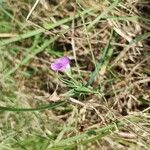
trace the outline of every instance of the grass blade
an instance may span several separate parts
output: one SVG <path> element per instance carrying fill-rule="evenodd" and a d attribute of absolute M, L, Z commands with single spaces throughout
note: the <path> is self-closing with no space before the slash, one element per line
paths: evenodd
<path fill-rule="evenodd" d="M 16 42 L 20 40 L 21 40 L 34 36 L 43 32 L 47 30 L 49 30 L 64 24 L 74 19 L 74 18 L 78 18 L 80 15 L 81 14 L 77 14 L 77 15 L 65 18 L 56 22 L 57 23 L 49 24 L 45 24 L 44 26 L 46 29 L 43 28 L 34 30 L 35 31 L 28 31 L 28 32 L 17 36 L 12 38 L 6 39 L 0 41 L 0 47 L 11 43 Z M 88 9 L 84 11 L 83 10 L 82 15 L 83 15 L 92 10 L 93 9 Z"/>
<path fill-rule="evenodd" d="M 136 117 L 132 116 L 134 117 L 131 117 L 125 120 L 124 119 L 120 121 L 116 122 L 113 123 L 108 125 L 105 127 L 99 128 L 95 130 L 91 130 L 86 132 L 69 138 L 62 140 L 58 143 L 53 146 L 52 148 L 48 149 L 49 150 L 56 150 L 64 148 L 70 148 L 81 144 L 82 145 L 87 144 L 91 142 L 94 142 L 99 139 L 107 135 L 108 135 L 113 132 L 117 130 L 116 129 L 120 128 L 124 126 L 129 123 L 128 120 L 132 120 L 132 122 L 137 122 L 142 119 L 137 117 Z M 67 145 L 68 143 L 73 143 L 68 145 Z M 78 141 L 81 140 L 84 139 L 83 141 Z"/>
<path fill-rule="evenodd" d="M 60 101 L 58 102 L 57 102 L 43 106 L 40 106 L 36 108 L 21 108 L 7 107 L 0 106 L 0 111 L 7 111 L 16 112 L 20 112 L 35 111 L 40 111 L 48 109 L 53 109 L 63 105 L 67 102 L 63 101 Z"/>
<path fill-rule="evenodd" d="M 111 11 L 113 9 L 119 4 L 120 0 L 115 0 L 114 3 L 113 3 L 104 11 L 93 21 L 88 25 L 87 29 L 89 29 L 93 26 L 98 22 L 99 22 L 100 19 L 107 16 L 104 16 L 108 14 L 107 13 Z"/>
<path fill-rule="evenodd" d="M 55 38 L 59 38 L 57 37 L 56 37 L 53 39 L 45 41 L 43 45 L 37 49 L 32 52 L 32 54 L 26 57 L 22 60 L 20 64 L 19 64 L 15 67 L 5 74 L 4 78 L 8 77 L 10 75 L 16 71 L 20 66 L 25 64 L 33 57 L 37 54 L 41 52 L 48 46 L 50 46 L 48 45 L 57 39 Z"/>
<path fill-rule="evenodd" d="M 112 133 L 116 128 L 116 124 L 114 123 L 112 124 L 107 126 L 100 129 L 98 129 L 86 132 L 72 137 L 62 140 L 58 143 L 53 146 L 52 148 L 48 149 L 49 150 L 55 150 L 59 148 L 61 148 L 72 147 L 80 144 L 84 144 L 85 140 L 81 142 L 75 143 L 78 141 L 82 139 L 88 138 L 88 141 L 92 136 L 92 140 L 93 140 L 93 136 L 96 137 L 99 135 L 100 136 L 101 134 L 101 136 L 105 134 L 103 133 L 109 132 L 109 135 L 111 131 Z M 124 125 L 122 122 L 121 122 L 117 124 L 119 128 L 120 127 Z M 68 145 L 67 144 L 67 143 L 73 143 Z"/>
<path fill-rule="evenodd" d="M 23 26 L 23 24 L 19 21 L 16 19 L 15 18 L 15 17 L 6 10 L 1 6 L 0 5 L 0 9 L 8 16 L 13 20 L 20 26 Z"/>
<path fill-rule="evenodd" d="M 123 57 L 131 47 L 132 46 L 137 43 L 143 41 L 143 40 L 148 38 L 149 36 L 150 38 L 150 32 L 148 32 L 142 35 L 138 36 L 129 43 L 130 44 L 126 46 L 123 51 L 120 52 L 120 53 L 116 58 L 113 64 L 113 65 L 117 63 L 122 57 L 123 59 Z"/>
<path fill-rule="evenodd" d="M 107 66 L 110 59 L 113 53 L 113 49 L 112 46 L 111 46 L 109 41 L 105 48 L 101 58 L 100 58 L 98 63 L 96 64 L 96 68 L 95 69 L 91 74 L 90 78 L 86 85 L 87 86 L 91 85 L 94 81 L 97 75 L 101 69 L 105 67 L 106 69 L 106 65 Z M 113 33 L 112 31 L 110 40 L 112 39 Z"/>

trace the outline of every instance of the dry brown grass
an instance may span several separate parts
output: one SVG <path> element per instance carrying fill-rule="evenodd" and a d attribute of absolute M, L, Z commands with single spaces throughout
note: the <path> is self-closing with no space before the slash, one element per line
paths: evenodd
<path fill-rule="evenodd" d="M 79 145 L 74 149 L 100 149 L 107 150 L 112 149 L 135 150 L 149 149 L 150 135 L 149 121 L 150 105 L 150 42 L 149 37 L 143 40 L 142 39 L 143 34 L 150 31 L 149 25 L 150 25 L 150 5 L 148 1 L 136 1 L 125 0 L 120 2 L 119 5 L 106 14 L 98 21 L 94 24 L 91 23 L 102 13 L 106 11 L 112 2 L 107 0 L 106 2 L 96 0 L 80 1 L 81 0 L 73 1 L 66 0 L 58 1 L 47 1 L 45 0 L 37 1 L 37 6 L 32 10 L 35 2 L 22 0 L 20 1 L 8 0 L 3 8 L 10 10 L 15 19 L 19 21 L 18 25 L 13 19 L 9 20 L 12 27 L 10 37 L 18 35 L 37 28 L 42 29 L 46 27 L 48 23 L 54 23 L 68 16 L 72 17 L 79 13 L 80 17 L 76 18 L 71 21 L 54 28 L 50 30 L 46 29 L 45 31 L 35 38 L 30 38 L 13 43 L 10 45 L 6 45 L 1 48 L 1 52 L 3 57 L 0 62 L 4 63 L 2 69 L 2 76 L 18 64 L 21 64 L 23 58 L 32 55 L 32 50 L 36 49 L 41 46 L 44 41 L 60 35 L 56 40 L 26 63 L 19 66 L 6 80 L 1 80 L 2 92 L 3 92 L 1 105 L 29 107 L 35 107 L 40 104 L 48 104 L 62 99 L 68 102 L 65 106 L 59 107 L 54 110 L 46 110 L 42 112 L 35 113 L 29 112 L 28 113 L 16 114 L 7 112 L 2 114 L 1 134 L 3 135 L 8 127 L 10 133 L 15 132 L 15 139 L 12 145 L 5 140 L 4 143 L 10 148 L 14 147 L 17 149 L 32 144 L 32 138 L 37 134 L 47 139 L 52 135 L 53 142 L 56 143 L 63 138 L 67 138 L 95 129 L 109 126 L 113 122 L 125 120 L 126 124 L 122 127 L 116 127 L 116 131 L 111 131 L 103 137 L 85 146 Z M 72 66 L 73 78 L 77 80 L 78 84 L 85 85 L 89 79 L 90 75 L 94 70 L 97 63 L 102 55 L 104 49 L 110 38 L 112 29 L 114 29 L 113 39 L 110 43 L 114 50 L 113 55 L 108 66 L 103 66 L 90 87 L 99 93 L 81 93 L 70 97 L 67 92 L 73 88 L 63 82 L 65 79 L 69 80 L 63 73 L 57 74 L 50 70 L 50 64 L 57 56 L 66 55 L 70 57 L 72 62 Z M 81 12 L 90 7 L 94 10 L 83 16 Z M 139 37 L 135 43 L 129 44 L 137 37 Z M 20 50 L 11 52 L 8 51 L 17 48 Z M 139 118 L 141 121 L 138 121 L 128 118 Z M 31 48 L 34 41 L 36 43 L 35 48 Z M 3 149 L 3 138 L 1 145 L 1 149 Z M 5 122 L 9 120 L 10 126 Z M 21 124 L 18 120 L 23 120 Z M 49 142 L 49 147 L 52 145 Z M 9 50 L 5 52 L 4 49 Z"/>

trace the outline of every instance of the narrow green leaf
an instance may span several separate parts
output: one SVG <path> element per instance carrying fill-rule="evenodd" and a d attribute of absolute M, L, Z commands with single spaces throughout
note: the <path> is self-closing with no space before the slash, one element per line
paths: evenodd
<path fill-rule="evenodd" d="M 47 30 L 45 29 L 49 30 L 64 24 L 74 19 L 74 18 L 78 18 L 80 16 L 78 13 L 77 15 L 65 18 L 56 22 L 57 23 L 50 24 L 46 24 L 44 25 L 46 29 L 43 28 L 37 29 L 32 31 L 28 31 L 28 32 L 17 36 L 12 38 L 1 40 L 0 41 L 0 46 L 3 46 L 14 42 L 28 38 L 36 35 L 46 31 Z M 82 12 L 79 12 L 83 15 L 92 10 L 93 9 L 88 9 Z"/>
<path fill-rule="evenodd" d="M 88 25 L 87 29 L 89 29 L 93 26 L 98 22 L 99 22 L 99 20 L 105 17 L 106 17 L 106 16 L 108 13 L 109 12 L 113 9 L 119 4 L 120 0 L 116 0 L 104 11 L 93 21 Z"/>
<path fill-rule="evenodd" d="M 99 61 L 96 65 L 96 67 L 94 71 L 92 72 L 89 80 L 86 85 L 87 86 L 91 85 L 94 81 L 97 75 L 104 65 L 107 66 L 110 59 L 113 53 L 113 49 L 111 45 L 110 46 L 111 39 L 112 41 L 113 32 L 113 30 L 111 34 L 110 40 L 107 44 L 101 57 L 99 60 Z"/>
<path fill-rule="evenodd" d="M 77 145 L 84 144 L 91 142 L 93 142 L 98 139 L 100 139 L 100 138 L 105 136 L 116 130 L 116 125 L 119 128 L 125 125 L 125 122 L 119 122 L 116 124 L 117 123 L 113 123 L 104 127 L 94 130 L 89 131 L 75 136 L 62 140 L 58 143 L 53 146 L 52 148 L 48 149 L 49 150 L 57 150 L 55 149 L 60 148 L 64 147 L 62 148 L 72 147 Z M 90 132 L 92 133 L 93 131 L 94 135 L 93 134 L 89 134 Z M 79 142 L 79 140 L 83 139 L 81 140 L 84 140 Z M 75 142 L 77 142 L 78 140 L 78 143 Z M 73 144 L 70 144 L 71 143 Z"/>
<path fill-rule="evenodd" d="M 20 26 L 24 26 L 22 25 L 24 24 L 19 21 L 10 13 L 1 6 L 0 7 L 0 8 L 2 11 L 3 12 L 13 20 Z M 4 0 L 1 0 L 0 3 L 4 2 Z"/>
<path fill-rule="evenodd" d="M 61 101 L 57 102 L 43 106 L 40 106 L 36 108 L 22 108 L 8 107 L 0 106 L 0 111 L 5 111 L 20 112 L 35 111 L 40 111 L 48 109 L 53 109 L 63 105 L 67 102 L 64 101 Z"/>
<path fill-rule="evenodd" d="M 21 62 L 20 64 L 16 65 L 16 67 L 15 67 L 6 73 L 4 77 L 5 79 L 7 77 L 16 71 L 21 65 L 25 65 L 28 61 L 36 55 L 41 52 L 47 47 L 51 44 L 49 43 L 51 43 L 57 39 L 55 38 L 59 38 L 57 37 L 54 38 L 46 41 L 45 41 L 42 46 L 37 49 L 34 50 L 31 54 L 31 55 L 26 56 Z"/>
<path fill-rule="evenodd" d="M 129 44 L 130 45 L 128 45 L 123 49 L 125 50 L 122 50 L 118 56 L 116 58 L 113 64 L 113 65 L 117 63 L 122 57 L 123 59 L 123 57 L 131 47 L 131 45 L 132 47 L 134 43 L 135 44 L 144 40 L 144 39 L 148 39 L 146 38 L 150 37 L 150 32 L 148 32 L 142 35 L 140 35 L 134 38 Z"/>
<path fill-rule="evenodd" d="M 125 119 L 123 119 L 121 120 L 108 125 L 105 127 L 99 128 L 94 130 L 88 131 L 84 133 L 62 140 L 59 142 L 53 145 L 54 146 L 46 150 L 55 150 L 60 149 L 60 150 L 62 149 L 74 147 L 78 145 L 83 145 L 91 143 L 89 142 L 94 142 L 99 139 L 110 134 L 115 131 L 119 128 L 120 128 L 128 124 L 129 123 L 128 120 L 131 120 L 133 122 L 138 122 L 142 119 L 138 117 L 136 117 L 132 116 L 134 117 L 129 117 Z"/>

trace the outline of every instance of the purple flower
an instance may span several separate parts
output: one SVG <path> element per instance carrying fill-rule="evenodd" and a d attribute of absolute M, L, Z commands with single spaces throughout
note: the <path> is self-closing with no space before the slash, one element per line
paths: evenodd
<path fill-rule="evenodd" d="M 55 60 L 55 62 L 51 64 L 51 69 L 55 71 L 59 71 L 63 72 L 70 68 L 70 59 L 68 57 L 64 56 L 64 57 L 59 58 Z"/>

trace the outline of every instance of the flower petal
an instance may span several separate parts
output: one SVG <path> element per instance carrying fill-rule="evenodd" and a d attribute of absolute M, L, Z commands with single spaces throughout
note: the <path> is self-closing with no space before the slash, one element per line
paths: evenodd
<path fill-rule="evenodd" d="M 70 68 L 70 59 L 68 57 L 64 56 L 65 57 L 62 57 L 58 59 L 55 60 L 55 62 L 51 64 L 51 69 L 55 71 L 62 71 L 62 72 Z"/>
<path fill-rule="evenodd" d="M 70 59 L 68 57 L 64 56 L 65 57 L 62 57 L 56 60 L 55 62 L 57 63 L 61 63 L 65 65 L 66 64 L 70 64 Z"/>

